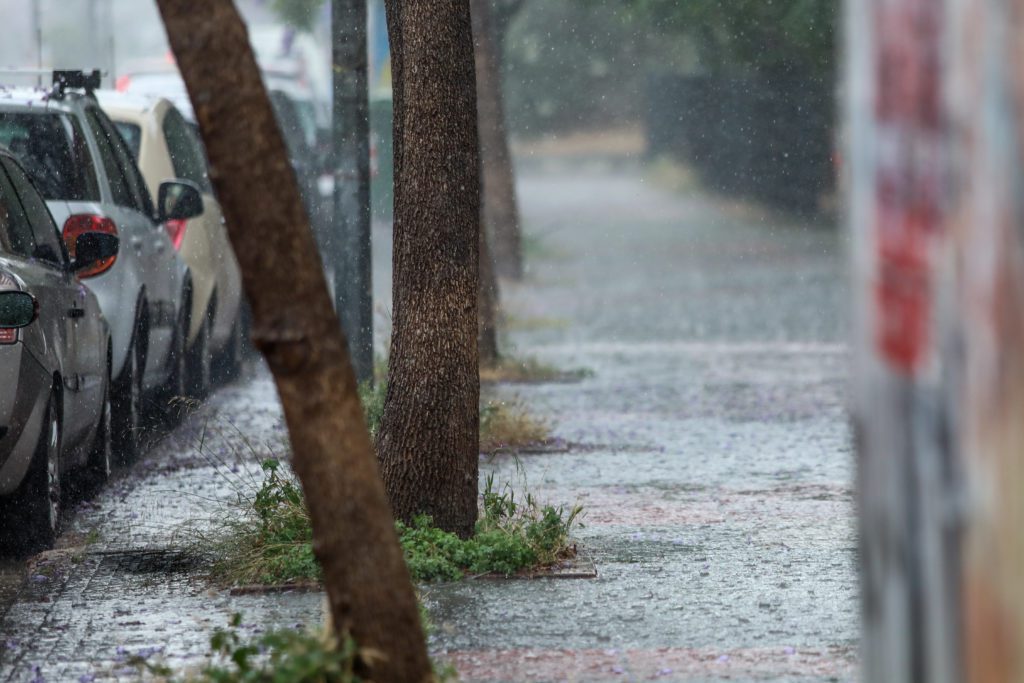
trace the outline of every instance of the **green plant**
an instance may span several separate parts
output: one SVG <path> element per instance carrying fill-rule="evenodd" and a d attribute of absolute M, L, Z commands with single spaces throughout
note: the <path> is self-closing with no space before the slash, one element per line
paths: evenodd
<path fill-rule="evenodd" d="M 526 447 L 542 445 L 550 439 L 550 428 L 547 423 L 534 417 L 517 401 L 506 402 L 488 401 L 480 407 L 480 452 L 485 453 L 492 453 L 503 450 L 517 451 Z"/>
<path fill-rule="evenodd" d="M 281 465 L 277 460 L 269 459 L 262 463 L 264 480 L 252 498 L 239 496 L 238 505 L 241 515 L 223 520 L 218 540 L 214 544 L 216 558 L 213 567 L 213 572 L 216 577 L 233 584 L 280 584 L 320 580 L 321 571 L 312 549 L 312 532 L 310 519 L 299 484 L 295 478 L 281 472 Z"/>
<path fill-rule="evenodd" d="M 492 474 L 487 477 L 482 498 L 482 513 L 472 538 L 464 539 L 434 527 L 432 519 L 426 515 L 417 516 L 409 526 L 398 521 L 397 528 L 410 573 L 417 581 L 457 580 L 466 575 L 491 574 L 512 575 L 524 570 L 534 570 L 549 566 L 575 555 L 576 550 L 569 536 L 582 509 L 579 505 L 567 510 L 564 506 L 541 506 L 529 493 L 521 503 L 508 483 L 498 491 Z"/>
<path fill-rule="evenodd" d="M 241 625 L 241 615 L 235 613 L 227 629 L 217 628 L 210 639 L 209 663 L 197 672 L 180 677 L 166 665 L 151 662 L 141 657 L 132 658 L 130 662 L 142 673 L 157 676 L 171 683 L 188 681 L 218 683 L 357 683 L 361 680 L 354 672 L 357 661 L 373 655 L 359 650 L 351 639 L 340 640 L 332 636 L 295 630 L 275 630 L 251 639 L 244 638 L 239 632 Z"/>
<path fill-rule="evenodd" d="M 384 406 L 387 390 L 386 377 L 373 383 L 366 381 L 359 385 L 359 394 L 363 407 L 368 429 L 372 438 L 376 438 L 380 423 L 383 416 Z"/>
<path fill-rule="evenodd" d="M 530 494 L 520 499 L 509 482 L 498 488 L 493 473 L 486 478 L 481 498 L 481 513 L 472 538 L 464 539 L 435 527 L 429 516 L 419 516 L 410 524 L 396 524 L 404 554 L 412 576 L 418 581 L 455 580 L 467 575 L 488 574 L 510 575 L 549 566 L 576 554 L 569 535 L 582 508 L 573 507 L 542 505 Z M 198 539 L 205 550 L 213 554 L 212 573 L 215 579 L 230 585 L 281 585 L 321 581 L 322 573 L 313 551 L 311 523 L 299 483 L 277 460 L 269 459 L 262 463 L 263 480 L 252 496 L 240 493 L 228 513 L 218 515 L 214 533 L 207 532 Z"/>
<path fill-rule="evenodd" d="M 489 367 L 480 367 L 480 382 L 491 383 L 545 383 L 578 381 L 593 376 L 593 372 L 588 369 L 563 370 L 542 362 L 534 358 L 526 358 L 504 357 L 496 365 Z"/>

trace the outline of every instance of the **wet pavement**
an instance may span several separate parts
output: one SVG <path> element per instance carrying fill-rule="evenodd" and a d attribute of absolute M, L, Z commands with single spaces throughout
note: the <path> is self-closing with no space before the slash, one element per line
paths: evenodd
<path fill-rule="evenodd" d="M 497 394 L 518 400 L 553 425 L 554 435 L 576 445 L 569 453 L 485 458 L 480 467 L 550 503 L 583 503 L 586 513 L 576 538 L 598 569 L 596 579 L 479 580 L 428 586 L 423 594 L 436 628 L 430 646 L 438 657 L 453 661 L 466 681 L 694 681 L 727 680 L 822 681 L 855 679 L 858 620 L 851 440 L 843 406 L 847 363 L 843 326 L 845 298 L 841 236 L 831 227 L 796 224 L 710 199 L 669 194 L 631 174 L 556 167 L 525 172 L 521 192 L 529 246 L 528 279 L 503 293 L 511 327 L 506 340 L 520 354 L 566 369 L 591 370 L 580 382 L 497 387 Z M 244 378 L 221 390 L 182 426 L 156 443 L 142 462 L 77 511 L 60 550 L 25 570 L 20 562 L 0 561 L 0 681 L 132 678 L 122 664 L 128 654 L 155 654 L 176 664 L 199 661 L 211 629 L 241 610 L 250 628 L 318 623 L 321 596 L 304 593 L 235 596 L 211 588 L 193 559 L 197 528 L 251 484 L 258 459 L 285 450 L 279 410 L 267 372 L 252 367 Z M 387 230 L 375 229 L 376 289 L 383 325 L 390 296 Z"/>
<path fill-rule="evenodd" d="M 553 422 L 556 435 L 580 446 L 570 454 L 496 458 L 489 466 L 511 481 L 526 478 L 531 492 L 548 501 L 584 504 L 586 512 L 578 537 L 599 571 L 596 580 L 464 583 L 432 588 L 427 599 L 439 628 L 432 644 L 455 660 L 466 681 L 539 680 L 849 680 L 855 678 L 858 620 L 851 442 L 844 408 L 847 362 L 843 328 L 845 289 L 841 238 L 835 228 L 795 224 L 703 198 L 669 195 L 643 182 L 593 170 L 565 178 L 550 173 L 527 177 L 521 184 L 526 223 L 535 239 L 528 282 L 505 291 L 506 308 L 526 331 L 511 333 L 517 352 L 563 368 L 588 368 L 593 376 L 576 383 L 501 388 Z"/>

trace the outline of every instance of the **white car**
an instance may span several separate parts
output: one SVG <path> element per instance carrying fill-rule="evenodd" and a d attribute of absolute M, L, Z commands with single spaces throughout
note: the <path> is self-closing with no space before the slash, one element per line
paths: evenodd
<path fill-rule="evenodd" d="M 178 384 L 185 371 L 183 322 L 189 272 L 162 225 L 166 221 L 200 214 L 202 197 L 193 183 L 169 181 L 159 187 L 157 206 L 124 141 L 92 95 L 100 77 L 96 72 L 90 78 L 79 72 L 56 72 L 54 90 L 22 89 L 5 90 L 0 102 L 0 142 L 13 152 L 47 202 L 47 206 L 59 226 L 70 251 L 79 233 L 100 231 L 120 237 L 119 257 L 78 273 L 96 295 L 111 330 L 114 433 L 121 459 L 129 460 L 136 454 L 142 437 L 142 394 Z M 174 209 L 167 200 L 178 200 Z"/>
<path fill-rule="evenodd" d="M 204 151 L 192 127 L 169 100 L 115 92 L 97 91 L 97 96 L 101 106 L 113 122 L 135 156 L 150 191 L 155 193 L 162 182 L 172 178 L 189 181 L 199 187 L 203 195 L 203 214 L 186 221 L 167 221 L 165 225 L 173 245 L 188 266 L 191 274 L 190 313 L 186 345 L 189 351 L 190 393 L 200 397 L 208 391 L 211 380 L 211 362 L 215 355 L 228 375 L 240 364 L 244 331 L 242 316 L 242 290 L 240 270 L 228 238 L 220 205 L 214 196 L 208 176 Z"/>

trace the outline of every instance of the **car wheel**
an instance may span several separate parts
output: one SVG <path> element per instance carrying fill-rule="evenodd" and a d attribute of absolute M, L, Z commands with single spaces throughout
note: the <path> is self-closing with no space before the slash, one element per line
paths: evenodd
<path fill-rule="evenodd" d="M 227 356 L 227 378 L 232 379 L 238 376 L 240 372 L 244 353 L 244 328 L 243 321 L 240 314 L 233 328 Z"/>
<path fill-rule="evenodd" d="M 212 363 L 210 348 L 211 322 L 211 316 L 206 315 L 203 324 L 191 350 L 189 366 L 190 379 L 189 384 L 189 396 L 198 400 L 206 397 L 210 390 L 211 385 Z"/>
<path fill-rule="evenodd" d="M 112 435 L 113 431 L 112 416 L 111 386 L 109 378 L 101 408 L 101 414 L 95 438 L 87 464 L 87 476 L 90 485 L 97 486 L 106 482 L 110 477 L 112 470 L 113 452 Z"/>
<path fill-rule="evenodd" d="M 183 305 L 181 311 L 170 356 L 172 367 L 167 387 L 168 411 L 170 418 L 176 421 L 181 419 L 187 410 L 183 400 L 189 396 L 188 355 L 186 351 L 186 338 L 189 326 L 188 311 L 190 307 Z"/>
<path fill-rule="evenodd" d="M 142 424 L 142 388 L 144 360 L 136 338 L 130 349 L 126 366 L 119 384 L 113 406 L 114 414 L 116 443 L 119 461 L 123 464 L 127 464 L 133 461 L 140 451 Z"/>
<path fill-rule="evenodd" d="M 61 494 L 60 467 L 62 436 L 62 423 L 55 393 L 51 393 L 38 442 L 30 468 L 24 481 L 12 498 L 5 502 L 3 513 L 3 547 L 25 552 L 34 552 L 52 547 L 59 532 L 60 524 Z"/>

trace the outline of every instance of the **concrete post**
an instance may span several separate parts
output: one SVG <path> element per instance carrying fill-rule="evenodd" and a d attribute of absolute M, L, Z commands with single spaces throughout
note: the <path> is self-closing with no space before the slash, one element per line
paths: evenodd
<path fill-rule="evenodd" d="M 855 425 L 858 449 L 864 636 L 863 678 L 868 681 L 1015 681 L 1024 676 L 1024 559 L 1024 304 L 1024 216 L 1021 120 L 1024 86 L 1021 69 L 1024 40 L 1017 30 L 1024 13 L 1022 0 L 846 0 L 846 176 L 855 298 Z"/>
<path fill-rule="evenodd" d="M 334 270 L 336 308 L 349 343 L 351 357 L 358 382 L 373 380 L 373 341 L 371 249 L 369 117 L 367 63 L 367 0 L 331 0 L 332 34 L 333 114 L 332 129 L 336 171 L 334 188 L 333 223 L 336 234 L 330 241 L 332 248 L 331 260 Z"/>

